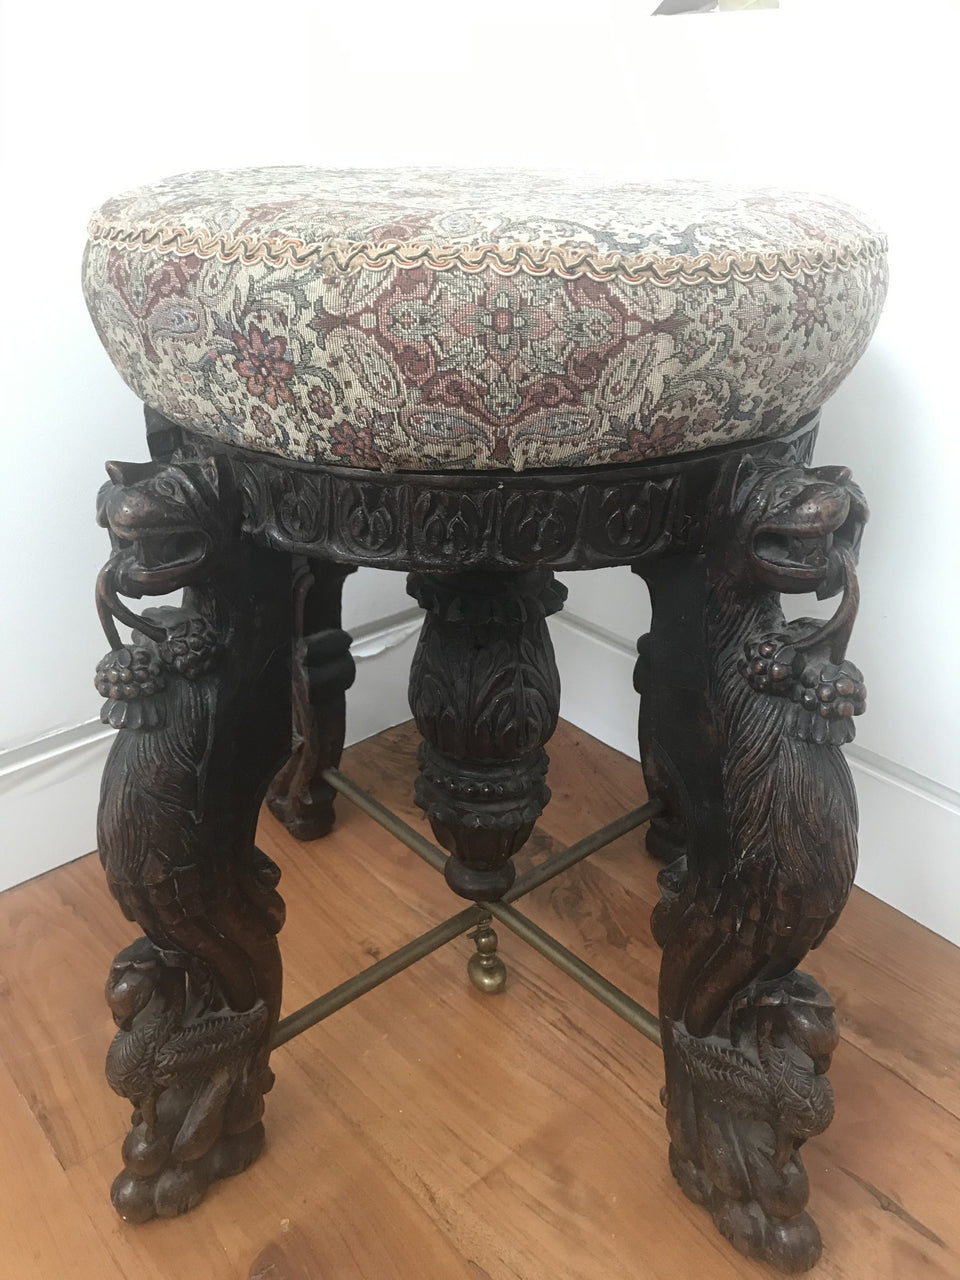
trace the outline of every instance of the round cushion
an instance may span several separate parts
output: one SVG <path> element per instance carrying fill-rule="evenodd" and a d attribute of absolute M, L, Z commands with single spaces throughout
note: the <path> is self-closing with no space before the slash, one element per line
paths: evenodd
<path fill-rule="evenodd" d="M 291 459 L 391 470 L 558 468 L 632 462 L 785 432 L 832 393 L 863 352 L 875 328 L 887 282 L 884 236 L 855 210 L 823 196 L 685 182 L 610 186 L 591 178 L 506 171 L 346 170 L 289 167 L 186 174 L 109 200 L 93 215 L 83 264 L 87 304 L 110 359 L 140 398 L 169 418 L 212 436 Z"/>

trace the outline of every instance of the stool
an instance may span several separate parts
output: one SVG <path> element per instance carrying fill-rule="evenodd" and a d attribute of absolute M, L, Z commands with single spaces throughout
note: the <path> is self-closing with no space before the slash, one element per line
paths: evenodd
<path fill-rule="evenodd" d="M 281 168 L 183 175 L 108 201 L 93 217 L 83 268 L 86 301 L 109 358 L 145 405 L 151 462 L 110 464 L 97 509 L 113 550 L 97 581 L 97 604 L 111 650 L 96 670 L 104 721 L 119 730 L 104 771 L 98 845 L 112 894 L 145 935 L 115 957 L 106 991 L 119 1030 L 107 1057 L 107 1080 L 135 1108 L 112 1201 L 131 1222 L 192 1209 L 215 1179 L 240 1171 L 261 1152 L 270 1050 L 454 937 L 473 930 L 472 980 L 485 991 L 504 985 L 493 920 L 516 932 L 663 1047 L 671 1171 L 738 1249 L 792 1272 L 812 1266 L 821 1251 L 798 1147 L 828 1126 L 834 1109 L 826 1072 L 839 1035 L 830 996 L 796 967 L 834 924 L 851 889 L 856 861 L 856 797 L 841 751 L 865 702 L 862 675 L 844 656 L 858 601 L 855 565 L 867 506 L 846 468 L 810 465 L 820 408 L 866 348 L 886 291 L 885 239 L 855 211 L 824 197 L 688 183 L 610 187 L 591 179 L 517 173 Z M 628 564 L 650 587 L 654 621 L 638 645 L 639 743 L 650 801 L 516 881 L 512 862 L 548 801 L 546 743 L 558 722 L 559 681 L 546 623 L 567 594 L 552 573 Z M 254 844 L 257 815 L 269 788 L 269 805 L 295 835 L 310 840 L 331 830 L 334 794 L 342 791 L 432 864 L 469 907 L 280 1023 L 279 870 Z M 345 692 L 355 676 L 339 608 L 344 577 L 358 565 L 403 569 L 426 616 L 410 676 L 410 704 L 422 738 L 416 791 L 441 850 L 340 774 Z M 666 863 L 652 926 L 663 955 L 657 1020 L 513 907 L 523 893 L 648 819 L 647 849 Z M 840 598 L 831 618 L 784 621 L 781 592 Z M 182 590 L 184 602 L 136 612 L 124 601 Z"/>

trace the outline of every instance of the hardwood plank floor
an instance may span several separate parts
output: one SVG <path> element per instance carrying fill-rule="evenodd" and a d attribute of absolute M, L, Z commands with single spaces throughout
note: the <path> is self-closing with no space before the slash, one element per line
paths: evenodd
<path fill-rule="evenodd" d="M 661 1064 L 655 1048 L 518 941 L 500 934 L 511 977 L 505 995 L 484 998 L 465 982 L 466 939 L 453 943 L 276 1052 L 277 1085 L 268 1099 L 268 1149 L 247 1173 L 214 1189 L 199 1210 L 181 1219 L 128 1228 L 106 1201 L 127 1111 L 102 1080 L 102 1060 L 112 1029 L 101 994 L 110 959 L 134 934 L 109 899 L 93 856 L 0 895 L 0 1115 L 0 1277 L 25 1280 L 509 1280 L 741 1280 L 773 1274 L 734 1253 L 671 1181 L 659 1095 Z M 846 914 L 808 968 L 838 997 L 844 1034 L 833 1072 L 838 1118 L 805 1154 L 826 1249 L 815 1280 L 958 1280 L 960 1276 L 960 951 L 857 890 Z M 288 1012 L 459 908 L 440 878 L 350 804 L 340 801 L 340 826 L 328 840 L 302 846 L 265 815 L 260 844 L 282 865 L 289 916 L 283 936 Z M 649 1007 L 655 1002 L 658 954 L 647 929 L 657 870 L 634 832 L 524 900 L 524 911 Z M 565 724 L 551 744 L 551 804 L 518 863 L 528 866 L 642 800 L 640 766 Z M 426 829 L 411 799 L 416 742 L 411 726 L 401 726 L 349 750 L 344 770 L 419 828 Z"/>

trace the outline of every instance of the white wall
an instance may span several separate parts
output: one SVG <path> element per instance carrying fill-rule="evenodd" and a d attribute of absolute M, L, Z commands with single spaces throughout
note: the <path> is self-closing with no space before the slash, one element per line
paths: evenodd
<path fill-rule="evenodd" d="M 95 8 L 27 6 L 8 2 L 4 14 L 3 69 L 4 362 L 0 488 L 0 710 L 0 822 L 9 833 L 6 883 L 91 848 L 94 775 L 102 743 L 83 746 L 96 705 L 90 673 L 103 648 L 90 598 L 106 541 L 91 519 L 103 458 L 144 456 L 139 410 L 102 353 L 83 308 L 78 279 L 86 216 L 107 194 L 193 167 L 294 162 L 341 164 L 456 163 L 593 167 L 628 176 L 696 175 L 821 188 L 863 205 L 887 224 L 894 282 L 877 342 L 826 412 L 820 457 L 852 464 L 874 507 L 863 558 L 863 610 L 852 654 L 870 680 L 871 706 L 860 727 L 865 884 L 931 926 L 960 940 L 960 761 L 956 678 L 958 504 L 951 499 L 958 458 L 953 392 L 956 289 L 949 272 L 953 201 L 950 149 L 957 118 L 958 5 L 947 0 L 914 7 L 888 0 L 783 0 L 782 11 L 648 19 L 646 0 L 493 0 L 467 8 L 436 0 L 354 7 L 296 0 L 270 12 L 249 0 L 199 5 L 183 0 L 145 7 L 105 0 Z M 577 577 L 558 640 L 566 677 L 564 713 L 616 744 L 630 747 L 636 705 L 621 675 L 602 704 L 570 658 L 577 646 L 602 646 L 610 676 L 629 669 L 629 649 L 644 624 L 642 585 L 623 570 Z M 368 680 L 353 695 L 355 736 L 402 716 L 407 641 L 362 664 Z M 352 584 L 351 618 L 378 650 L 378 621 L 408 608 L 401 579 L 369 574 Z M 577 618 L 611 633 L 600 641 Z"/>
<path fill-rule="evenodd" d="M 850 655 L 865 672 L 871 697 L 851 755 L 862 801 L 860 884 L 954 941 L 960 940 L 960 682 L 953 677 L 955 639 L 960 623 L 960 444 L 956 404 L 956 290 L 947 267 L 956 203 L 955 137 L 959 102 L 953 53 L 960 35 L 960 5 L 904 9 L 902 18 L 890 17 L 900 6 L 834 4 L 827 17 L 794 3 L 789 12 L 739 15 L 732 22 L 692 17 L 657 24 L 656 54 L 633 84 L 633 119 L 656 119 L 658 103 L 668 102 L 671 128 L 637 133 L 637 163 L 751 182 L 793 184 L 832 192 L 875 213 L 890 235 L 892 284 L 875 343 L 825 410 L 818 459 L 851 465 L 872 506 L 861 562 L 862 608 Z M 632 665 L 632 643 L 650 617 L 644 591 L 626 569 L 573 577 L 567 616 L 556 629 L 562 672 L 568 671 L 566 714 L 603 739 L 635 754 L 635 708 L 630 697 L 615 698 Z M 579 686 L 577 672 L 600 666 L 612 688 L 608 699 Z"/>

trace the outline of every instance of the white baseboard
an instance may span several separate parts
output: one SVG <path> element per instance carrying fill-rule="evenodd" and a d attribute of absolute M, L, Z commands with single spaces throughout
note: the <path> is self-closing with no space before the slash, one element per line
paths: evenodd
<path fill-rule="evenodd" d="M 348 745 L 361 741 L 387 728 L 409 719 L 411 714 L 407 695 L 411 662 L 423 616 L 420 608 L 412 608 L 393 618 L 355 631 L 351 651 L 357 663 L 357 679 L 347 696 L 347 724 L 346 741 Z"/>
<path fill-rule="evenodd" d="M 34 743 L 0 755 L 0 828 L 4 832 L 3 855 L 0 864 L 0 889 L 5 889 L 91 851 L 95 846 L 95 821 L 100 775 L 113 734 L 96 720 L 46 736 Z"/>
<path fill-rule="evenodd" d="M 95 825 L 101 771 L 114 733 L 94 719 L 0 754 L 0 829 L 3 833 L 3 854 L 0 858 L 0 891 L 86 854 L 96 848 Z M 420 609 L 413 609 L 355 630 L 352 651 L 358 666 L 356 683 L 348 696 L 347 743 L 353 743 L 409 718 L 407 687 L 410 664 L 422 616 Z"/>
<path fill-rule="evenodd" d="M 960 945 L 960 794 L 854 744 L 845 750 L 856 782 L 860 804 L 860 863 L 857 882 L 861 887 L 951 941 Z M 564 613 L 551 619 L 550 625 L 561 676 L 563 717 L 636 760 L 638 700 L 631 683 L 636 651 L 620 637 L 596 627 L 572 614 Z"/>

